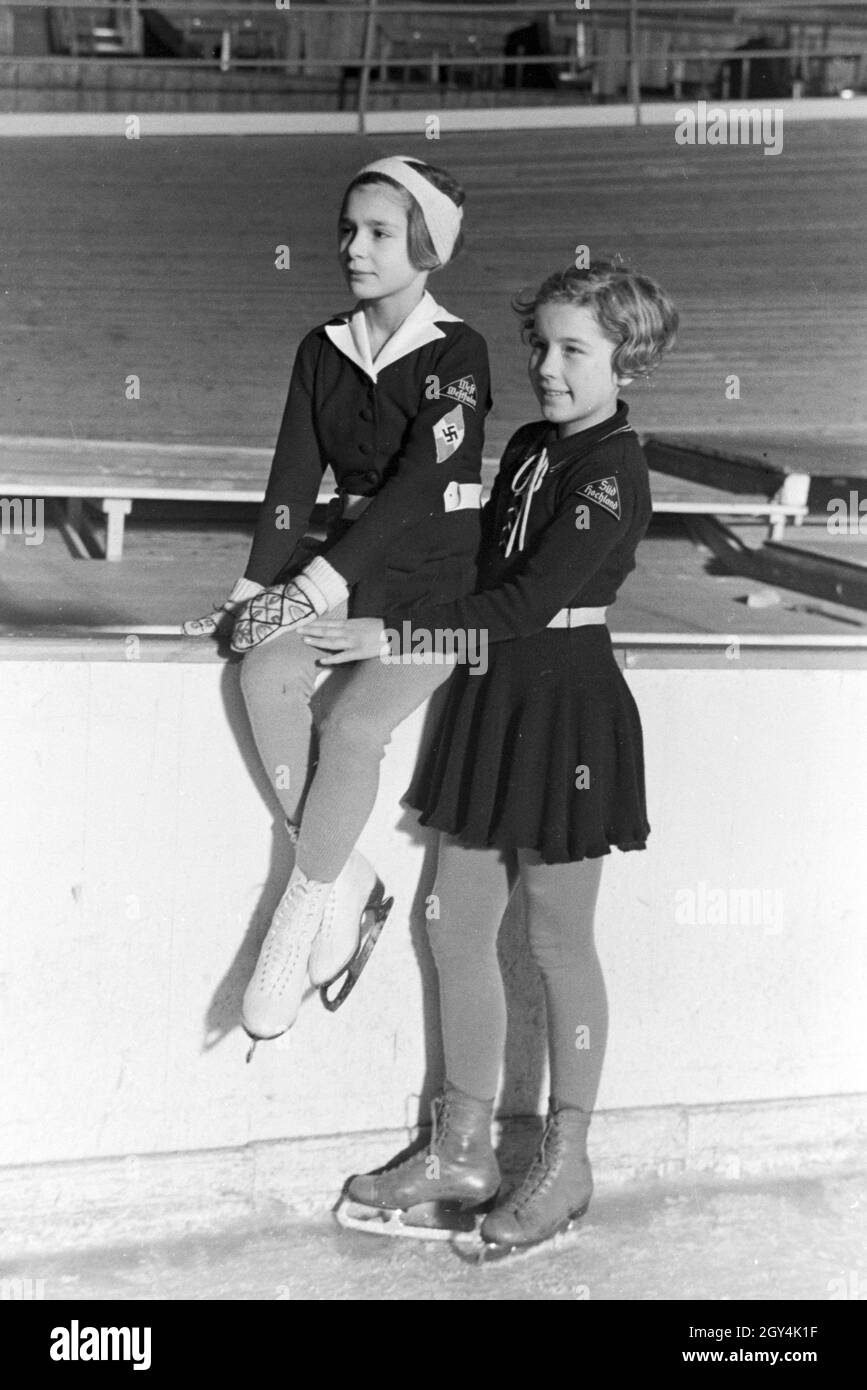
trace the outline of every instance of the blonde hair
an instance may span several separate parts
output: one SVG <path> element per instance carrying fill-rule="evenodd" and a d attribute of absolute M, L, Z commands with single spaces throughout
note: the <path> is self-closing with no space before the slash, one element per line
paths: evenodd
<path fill-rule="evenodd" d="M 513 299 L 512 307 L 522 320 L 522 337 L 532 330 L 537 309 L 547 302 L 563 302 L 590 309 L 603 333 L 615 346 L 611 367 L 617 376 L 648 377 L 675 342 L 679 321 L 678 312 L 666 292 L 652 280 L 613 260 L 602 259 L 591 263 L 585 270 L 571 266 L 548 277 L 536 291 L 524 291 Z"/>

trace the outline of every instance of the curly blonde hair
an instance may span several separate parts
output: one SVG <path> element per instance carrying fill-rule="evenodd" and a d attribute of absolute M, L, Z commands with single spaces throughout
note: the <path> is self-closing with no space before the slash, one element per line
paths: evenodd
<path fill-rule="evenodd" d="M 617 376 L 646 377 L 655 369 L 664 354 L 675 342 L 679 321 L 678 312 L 666 292 L 651 279 L 614 260 L 600 259 L 581 269 L 571 266 L 548 277 L 536 291 L 525 290 L 513 299 L 512 307 L 522 320 L 522 337 L 532 330 L 538 308 L 547 302 L 563 302 L 590 309 L 603 333 L 616 346 L 612 358 L 612 368 Z"/>

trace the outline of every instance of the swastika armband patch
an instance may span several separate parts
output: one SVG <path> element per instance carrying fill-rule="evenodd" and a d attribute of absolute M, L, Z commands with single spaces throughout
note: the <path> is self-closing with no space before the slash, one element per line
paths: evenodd
<path fill-rule="evenodd" d="M 473 409 L 477 409 L 477 388 L 473 375 L 468 375 L 448 383 L 443 389 L 441 394 Z"/>
<path fill-rule="evenodd" d="M 621 503 L 618 484 L 616 477 L 608 476 L 588 483 L 577 489 L 578 495 L 583 496 L 594 502 L 616 517 L 617 521 L 621 519 Z"/>
<path fill-rule="evenodd" d="M 437 462 L 441 462 L 452 456 L 463 442 L 465 431 L 463 410 L 461 405 L 457 405 L 454 409 L 448 412 L 437 421 L 433 428 Z"/>

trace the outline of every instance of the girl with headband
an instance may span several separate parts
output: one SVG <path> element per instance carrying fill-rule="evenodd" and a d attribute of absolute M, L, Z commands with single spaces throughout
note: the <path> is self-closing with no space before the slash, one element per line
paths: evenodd
<path fill-rule="evenodd" d="M 604 855 L 644 849 L 647 834 L 642 733 L 637 708 L 613 654 L 605 613 L 629 572 L 652 513 L 647 464 L 619 391 L 654 368 L 674 341 L 678 315 L 660 286 L 620 265 L 604 261 L 554 274 L 515 303 L 529 347 L 529 375 L 543 418 L 522 426 L 508 443 L 483 520 L 479 589 L 450 602 L 400 604 L 384 616 L 395 641 L 408 628 L 482 631 L 490 648 L 487 669 L 481 676 L 460 664 L 453 674 L 437 735 L 406 798 L 440 834 L 435 896 L 439 915 L 427 925 L 439 975 L 447 1085 L 436 1103 L 430 1148 L 388 1171 L 353 1178 L 338 1214 L 343 1223 L 377 1233 L 431 1236 L 430 1224 L 472 1227 L 472 1212 L 485 1211 L 478 1250 L 493 1259 L 547 1240 L 587 1210 L 593 1187 L 586 1143 L 604 1058 L 607 1028 L 606 990 L 594 942 L 594 914 Z M 551 1103 L 541 1148 L 516 1190 L 495 1200 L 501 1179 L 489 1132 L 506 1036 L 506 1004 L 496 948 L 501 919 L 514 892 L 523 904 L 529 951 L 545 989 Z M 334 648 L 334 663 L 365 656 L 382 638 L 374 623 L 321 620 L 308 637 Z"/>
<path fill-rule="evenodd" d="M 398 604 L 449 602 L 473 589 L 478 545 L 484 420 L 490 404 L 487 346 L 480 335 L 437 303 L 426 288 L 428 275 L 449 263 L 461 245 L 463 190 L 447 173 L 420 161 L 394 156 L 366 165 L 345 190 L 339 221 L 339 261 L 357 306 L 307 334 L 298 349 L 267 489 L 260 511 L 247 567 L 222 607 L 206 617 L 183 625 L 190 636 L 232 629 L 232 650 L 244 653 L 241 684 L 257 748 L 282 809 L 295 854 L 294 869 L 270 925 L 243 1000 L 242 1023 L 253 1040 L 278 1037 L 296 1021 L 307 974 L 328 1007 L 337 1007 L 356 981 L 391 903 L 371 865 L 354 848 L 377 798 L 380 762 L 392 731 L 450 675 L 449 663 L 409 664 L 363 661 L 331 677 L 313 697 L 320 653 L 302 640 L 303 625 L 320 615 L 370 617 Z M 327 465 L 338 484 L 323 545 L 304 536 Z M 329 996 L 327 986 L 346 974 L 340 994 Z"/>

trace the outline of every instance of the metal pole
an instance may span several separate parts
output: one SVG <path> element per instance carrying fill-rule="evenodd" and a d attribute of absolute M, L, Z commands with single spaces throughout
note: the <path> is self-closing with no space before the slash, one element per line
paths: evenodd
<path fill-rule="evenodd" d="M 139 0 L 131 0 L 130 11 L 131 47 L 134 53 L 143 55 L 143 23 L 140 8 Z"/>
<path fill-rule="evenodd" d="M 366 134 L 366 115 L 369 96 L 370 74 L 370 64 L 373 52 L 376 28 L 376 18 L 375 13 L 377 0 L 368 0 L 368 8 L 366 16 L 363 42 L 362 65 L 359 81 L 358 102 L 358 128 L 361 135 Z"/>
<path fill-rule="evenodd" d="M 629 11 L 629 77 L 630 101 L 634 108 L 636 126 L 641 124 L 641 100 L 638 43 L 638 0 L 630 0 Z"/>

